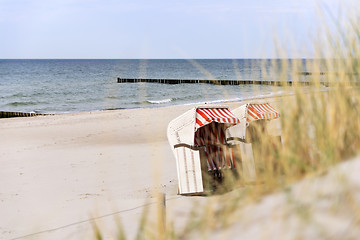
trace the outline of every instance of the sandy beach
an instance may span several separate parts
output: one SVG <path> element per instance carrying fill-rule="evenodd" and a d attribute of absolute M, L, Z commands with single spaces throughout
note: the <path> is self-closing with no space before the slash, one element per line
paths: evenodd
<path fill-rule="evenodd" d="M 0 213 L 1 239 L 11 239 L 57 228 L 79 222 L 91 223 L 88 219 L 139 206 L 145 204 L 147 200 L 152 198 L 153 189 L 158 188 L 169 196 L 176 196 L 176 171 L 171 151 L 166 138 L 166 128 L 169 121 L 188 107 L 182 107 L 134 110 L 107 111 L 26 118 L 1 119 L 1 172 Z M 34 238 L 57 239 L 86 239 L 90 227 L 83 231 L 78 229 L 79 223 L 61 230 L 35 235 Z M 137 211 L 135 213 L 127 229 L 132 233 L 131 226 L 137 222 Z M 156 176 L 162 176 L 157 181 Z"/>
<path fill-rule="evenodd" d="M 169 122 L 192 107 L 191 105 L 151 109 L 136 109 L 90 112 L 24 118 L 0 119 L 0 159 L 1 163 L 0 186 L 0 239 L 90 239 L 95 237 L 93 230 L 94 219 L 103 233 L 105 239 L 114 239 L 117 233 L 117 220 L 120 220 L 127 236 L 131 239 L 135 237 L 141 215 L 145 205 L 155 207 L 156 199 L 155 192 L 166 193 L 167 205 L 167 216 L 170 221 L 176 219 L 175 226 L 181 226 L 193 202 L 206 201 L 210 198 L 200 197 L 184 197 L 177 195 L 177 178 L 175 161 L 166 137 L 166 129 Z M 274 209 L 279 205 L 279 196 L 274 195 L 275 202 L 268 200 L 258 206 L 258 210 L 253 210 L 256 206 L 249 207 L 251 219 L 246 222 L 251 228 L 241 231 L 244 236 L 261 239 L 262 235 L 257 234 L 256 229 L 260 227 L 258 218 L 263 218 L 263 224 L 272 220 L 271 212 L 265 216 L 264 208 Z M 225 232 L 225 236 L 234 239 L 234 232 Z M 233 108 L 243 104 L 239 102 L 227 104 Z M 217 232 L 214 237 L 223 237 L 222 232 Z M 270 236 L 276 237 L 278 232 L 273 232 Z M 276 226 L 282 226 L 278 221 Z"/>
<path fill-rule="evenodd" d="M 32 237 L 36 239 L 88 239 L 92 234 L 92 219 L 107 215 L 101 219 L 115 223 L 114 216 L 118 215 L 123 222 L 126 234 L 131 236 L 135 234 L 142 210 L 141 207 L 122 214 L 115 213 L 135 208 L 156 200 L 153 195 L 155 191 L 164 192 L 168 199 L 177 198 L 177 178 L 175 160 L 166 137 L 167 126 L 170 121 L 192 107 L 188 105 L 162 108 L 91 112 L 22 118 L 1 119 L 0 156 L 2 167 L 0 185 L 0 229 L 1 239 L 12 239 Z"/>

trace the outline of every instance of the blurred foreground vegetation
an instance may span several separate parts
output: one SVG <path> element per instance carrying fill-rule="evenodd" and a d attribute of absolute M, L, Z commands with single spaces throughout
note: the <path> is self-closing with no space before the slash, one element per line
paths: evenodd
<path fill-rule="evenodd" d="M 157 224 L 147 219 L 148 215 L 146 209 L 141 220 L 137 239 L 187 239 L 193 236 L 201 236 L 206 240 L 211 231 L 225 228 L 237 221 L 237 211 L 248 204 L 256 202 L 267 194 L 282 191 L 291 184 L 307 176 L 318 176 L 324 174 L 334 165 L 358 155 L 360 150 L 360 97 L 359 80 L 360 58 L 360 27 L 358 18 L 352 18 L 334 34 L 328 32 L 327 43 L 314 43 L 315 49 L 318 49 L 317 56 L 320 60 L 307 63 L 306 68 L 314 73 L 326 73 L 308 75 L 312 82 L 311 91 L 306 91 L 295 83 L 302 77 L 297 73 L 305 71 L 302 62 L 290 66 L 287 60 L 275 62 L 285 71 L 278 73 L 282 81 L 288 81 L 288 68 L 292 69 L 291 77 L 295 84 L 287 87 L 294 95 L 277 99 L 276 106 L 281 114 L 282 146 L 275 146 L 267 135 L 260 136 L 261 142 L 261 148 L 255 153 L 257 177 L 256 183 L 244 186 L 242 182 L 231 182 L 230 184 L 241 186 L 230 193 L 209 198 L 208 204 L 194 207 L 189 216 L 187 223 L 182 230 L 174 229 L 171 223 L 177 219 L 166 219 L 166 232 L 164 232 L 165 227 L 154 228 L 154 224 L 164 225 L 160 210 L 158 211 Z M 97 239 L 102 239 L 101 230 L 95 227 Z M 118 239 L 126 239 L 120 226 Z M 324 92 L 324 80 L 329 84 Z M 322 52 L 326 44 L 326 54 Z"/>

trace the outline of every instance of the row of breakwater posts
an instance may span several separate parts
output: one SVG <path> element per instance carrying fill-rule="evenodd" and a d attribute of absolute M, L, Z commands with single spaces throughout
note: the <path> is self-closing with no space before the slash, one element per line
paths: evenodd
<path fill-rule="evenodd" d="M 172 84 L 202 84 L 225 85 L 244 85 L 248 84 L 259 85 L 285 86 L 290 86 L 294 85 L 307 86 L 315 84 L 314 82 L 308 81 L 285 81 L 263 80 L 215 80 L 193 79 L 167 79 L 149 78 L 151 79 L 145 78 L 117 78 L 117 83 L 149 83 Z M 326 86 L 332 85 L 332 83 L 323 81 L 319 84 Z"/>
<path fill-rule="evenodd" d="M 224 85 L 243 85 L 247 84 L 266 85 L 273 85 L 278 86 L 287 85 L 291 85 L 294 83 L 290 81 L 273 81 L 267 80 L 263 81 L 257 80 L 215 80 L 193 79 L 160 79 L 150 78 L 152 79 L 144 78 L 117 78 L 117 82 L 120 83 L 149 83 L 172 84 L 197 84 L 204 83 L 202 84 Z M 309 85 L 312 83 L 308 82 L 297 82 L 298 84 L 305 85 Z"/>
<path fill-rule="evenodd" d="M 51 114 L 46 114 L 34 113 L 18 112 L 12 112 L 4 111 L 0 111 L 0 118 L 6 118 L 23 117 L 27 117 L 38 116 L 53 115 Z"/>

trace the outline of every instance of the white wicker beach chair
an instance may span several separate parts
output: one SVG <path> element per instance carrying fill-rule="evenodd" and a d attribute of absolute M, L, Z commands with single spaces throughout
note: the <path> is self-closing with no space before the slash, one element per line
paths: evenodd
<path fill-rule="evenodd" d="M 214 186 L 214 180 L 220 182 L 223 177 L 223 171 L 232 170 L 236 169 L 236 155 L 234 146 L 227 144 L 226 129 L 239 123 L 239 119 L 232 114 L 227 106 L 200 106 L 192 109 L 186 112 L 169 123 L 167 132 L 168 140 L 173 151 L 176 160 L 178 176 L 178 190 L 180 194 L 201 194 L 212 191 Z"/>
<path fill-rule="evenodd" d="M 253 135 L 251 138 L 251 124 L 259 123 L 263 124 L 264 130 L 267 134 L 275 139 L 275 141 L 281 141 L 281 133 L 280 116 L 279 112 L 268 103 L 266 102 L 260 102 L 256 103 L 249 103 L 242 106 L 233 110 L 232 111 L 235 116 L 240 119 L 240 123 L 227 129 L 227 142 L 234 142 L 240 145 L 243 173 L 243 180 L 250 182 L 256 180 L 256 175 L 254 159 L 253 148 L 252 144 L 255 139 Z"/>

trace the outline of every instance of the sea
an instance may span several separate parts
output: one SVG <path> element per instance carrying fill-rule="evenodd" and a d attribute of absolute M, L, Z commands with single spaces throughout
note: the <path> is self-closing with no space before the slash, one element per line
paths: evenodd
<path fill-rule="evenodd" d="M 28 59 L 24 60 L 0 60 L 0 111 L 47 113 L 62 113 L 137 108 L 147 108 L 191 104 L 222 103 L 226 102 L 291 94 L 288 88 L 278 86 L 260 85 L 215 85 L 202 83 L 198 84 L 171 84 L 149 83 L 117 83 L 117 78 L 176 79 L 189 79 L 248 80 L 263 81 L 278 80 L 279 64 L 274 67 L 274 60 L 268 59 L 205 59 L 192 60 L 186 59 L 153 59 L 147 60 L 143 59 L 119 60 L 112 59 L 90 60 L 83 59 L 79 60 L 63 59 Z"/>

